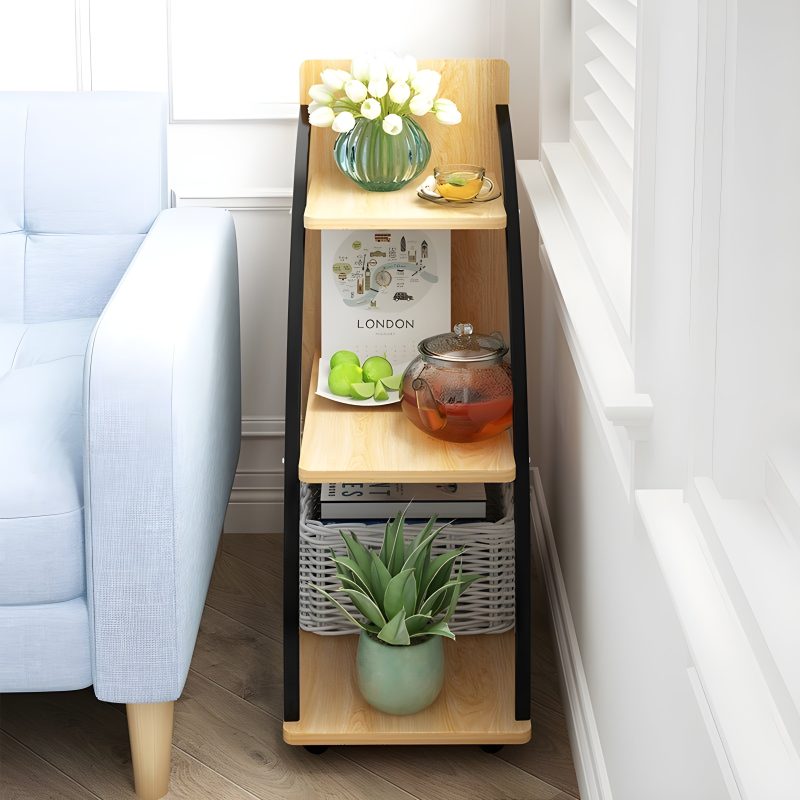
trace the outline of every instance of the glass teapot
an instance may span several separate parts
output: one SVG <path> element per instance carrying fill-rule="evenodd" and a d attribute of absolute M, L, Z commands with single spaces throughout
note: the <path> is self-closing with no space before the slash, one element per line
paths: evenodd
<path fill-rule="evenodd" d="M 443 440 L 457 442 L 476 442 L 493 437 L 511 427 L 513 398 L 510 366 L 504 358 L 508 350 L 500 333 L 483 334 L 475 333 L 470 323 L 459 323 L 449 332 L 424 339 L 418 346 L 419 354 L 405 370 L 400 391 L 401 407 L 409 420 L 427 434 Z"/>

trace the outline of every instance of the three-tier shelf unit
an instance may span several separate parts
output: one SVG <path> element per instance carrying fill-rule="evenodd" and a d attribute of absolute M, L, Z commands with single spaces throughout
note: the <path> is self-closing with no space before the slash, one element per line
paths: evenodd
<path fill-rule="evenodd" d="M 442 126 L 428 116 L 421 121 L 433 147 L 429 170 L 437 163 L 480 163 L 501 186 L 504 198 L 485 203 L 439 206 L 416 197 L 422 176 L 396 193 L 368 193 L 346 179 L 335 166 L 332 150 L 335 133 L 309 127 L 307 106 L 301 106 L 297 137 L 292 210 L 287 349 L 284 546 L 284 741 L 317 752 L 332 744 L 479 744 L 489 749 L 530 740 L 530 514 L 525 335 L 518 204 L 512 134 L 508 105 L 508 64 L 500 60 L 444 60 L 421 63 L 442 73 L 441 95 L 454 100 L 464 115 L 460 126 Z M 515 628 L 507 633 L 465 636 L 445 642 L 446 677 L 443 691 L 433 706 L 410 716 L 391 716 L 372 709 L 359 694 L 355 674 L 357 635 L 324 636 L 299 630 L 299 534 L 301 482 L 466 482 L 513 483 L 515 530 Z M 502 331 L 510 345 L 514 402 L 513 430 L 484 442 L 456 444 L 433 439 L 406 421 L 397 403 L 383 408 L 362 408 L 335 403 L 314 394 L 320 346 L 320 230 L 446 229 L 451 231 L 452 320 L 442 319 L 442 331 L 459 321 L 471 322 L 477 331 Z M 347 62 L 306 61 L 301 68 L 301 103 L 325 66 L 348 68 Z"/>

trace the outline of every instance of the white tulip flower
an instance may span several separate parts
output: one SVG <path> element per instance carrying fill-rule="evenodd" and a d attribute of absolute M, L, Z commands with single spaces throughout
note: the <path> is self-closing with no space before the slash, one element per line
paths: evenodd
<path fill-rule="evenodd" d="M 409 69 L 405 59 L 404 58 L 394 57 L 388 66 L 387 70 L 389 80 L 396 84 L 401 83 L 406 83 L 409 78 Z"/>
<path fill-rule="evenodd" d="M 333 94 L 324 84 L 314 84 L 309 89 L 309 95 L 313 100 L 323 104 L 328 104 L 332 102 L 334 98 Z"/>
<path fill-rule="evenodd" d="M 309 123 L 314 126 L 319 127 L 330 127 L 333 123 L 335 116 L 333 109 L 330 106 L 324 105 L 315 109 L 309 116 Z"/>
<path fill-rule="evenodd" d="M 361 103 L 366 99 L 368 91 L 366 86 L 359 80 L 353 79 L 347 81 L 344 85 L 344 89 L 347 96 L 353 103 Z"/>
<path fill-rule="evenodd" d="M 369 81 L 385 81 L 387 77 L 387 71 L 385 61 L 379 58 L 374 58 L 370 60 L 369 69 Z"/>
<path fill-rule="evenodd" d="M 381 113 L 381 106 L 379 102 L 372 98 L 368 98 L 361 104 L 360 111 L 362 116 L 370 120 L 375 120 Z"/>
<path fill-rule="evenodd" d="M 343 70 L 328 68 L 323 70 L 320 77 L 325 88 L 332 93 L 342 90 L 345 82 L 351 78 L 351 74 Z"/>
<path fill-rule="evenodd" d="M 462 119 L 461 112 L 454 106 L 451 108 L 446 108 L 435 112 L 436 119 L 441 123 L 447 125 L 456 125 L 460 123 Z"/>
<path fill-rule="evenodd" d="M 402 105 L 408 100 L 411 94 L 411 90 L 408 84 L 404 82 L 397 82 L 399 83 L 394 83 L 389 91 L 389 98 L 395 103 Z"/>
<path fill-rule="evenodd" d="M 403 59 L 404 64 L 408 74 L 409 79 L 413 78 L 417 72 L 417 62 L 414 56 L 406 55 Z"/>
<path fill-rule="evenodd" d="M 423 94 L 417 94 L 409 101 L 409 106 L 411 113 L 417 116 L 423 116 L 431 110 L 433 106 L 433 101 L 430 97 Z"/>
<path fill-rule="evenodd" d="M 402 131 L 403 125 L 402 117 L 396 114 L 389 114 L 382 120 L 382 127 L 385 132 L 390 135 L 397 135 Z"/>
<path fill-rule="evenodd" d="M 370 63 L 368 58 L 363 57 L 359 57 L 352 60 L 351 65 L 351 73 L 356 80 L 364 82 L 368 81 L 370 74 Z"/>
<path fill-rule="evenodd" d="M 440 111 L 456 109 L 457 108 L 456 104 L 452 101 L 446 98 L 441 97 L 435 100 L 433 107 L 434 113 L 439 113 Z"/>
<path fill-rule="evenodd" d="M 332 125 L 333 132 L 341 133 L 349 131 L 355 126 L 355 117 L 350 111 L 343 111 L 336 115 Z"/>
<path fill-rule="evenodd" d="M 434 70 L 425 69 L 417 71 L 411 82 L 412 88 L 418 93 L 426 95 L 430 97 L 434 97 L 438 91 L 441 78 L 440 73 Z"/>
<path fill-rule="evenodd" d="M 377 79 L 370 80 L 368 87 L 369 94 L 376 98 L 381 98 L 385 96 L 389 90 L 388 83 L 385 78 L 381 80 Z"/>
<path fill-rule="evenodd" d="M 308 114 L 310 115 L 317 109 L 323 107 L 327 107 L 327 104 L 320 103 L 313 100 L 308 106 Z"/>

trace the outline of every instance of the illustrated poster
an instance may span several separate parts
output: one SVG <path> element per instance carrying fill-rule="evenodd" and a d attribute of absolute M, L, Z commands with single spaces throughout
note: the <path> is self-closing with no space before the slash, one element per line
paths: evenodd
<path fill-rule="evenodd" d="M 417 345 L 423 339 L 451 328 L 450 259 L 450 231 L 394 230 L 390 231 L 322 231 L 321 322 L 321 356 L 325 360 L 338 350 L 353 350 L 362 360 L 372 355 L 385 355 L 394 366 L 405 365 L 417 355 Z"/>

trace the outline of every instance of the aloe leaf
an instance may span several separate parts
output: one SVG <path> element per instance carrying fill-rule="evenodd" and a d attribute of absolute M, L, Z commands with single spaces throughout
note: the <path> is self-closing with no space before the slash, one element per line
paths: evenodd
<path fill-rule="evenodd" d="M 431 616 L 426 614 L 416 614 L 409 616 L 407 616 L 405 621 L 407 630 L 412 637 L 431 622 Z"/>
<path fill-rule="evenodd" d="M 410 638 L 405 623 L 406 616 L 405 611 L 402 607 L 399 612 L 391 618 L 378 634 L 379 639 L 391 645 L 410 645 Z"/>
<path fill-rule="evenodd" d="M 403 592 L 403 606 L 406 612 L 407 616 L 413 615 L 416 609 L 417 595 L 417 587 L 413 570 L 410 570 L 410 574 L 404 585 Z"/>
<path fill-rule="evenodd" d="M 335 557 L 331 560 L 339 567 L 342 567 L 349 571 L 347 577 L 352 576 L 351 580 L 360 585 L 361 590 L 370 595 L 371 591 L 368 578 L 362 573 L 361 569 L 354 560 L 344 556 L 341 557 Z M 337 573 L 337 577 L 343 577 Z"/>
<path fill-rule="evenodd" d="M 406 609 L 406 601 L 407 597 L 406 588 L 406 584 L 410 581 L 412 582 L 414 591 L 414 598 L 416 598 L 416 588 L 413 577 L 413 570 L 406 570 L 399 573 L 390 580 L 387 586 L 383 601 L 383 607 L 387 616 L 391 618 L 395 616 L 401 609 Z"/>
<path fill-rule="evenodd" d="M 389 563 L 389 552 L 391 547 L 390 540 L 393 536 L 393 534 L 390 535 L 392 528 L 392 520 L 388 520 L 385 526 L 384 535 L 379 555 L 381 562 L 388 567 Z"/>
<path fill-rule="evenodd" d="M 436 517 L 434 514 L 428 521 L 413 540 L 410 547 L 411 553 L 412 553 L 418 548 L 420 544 L 430 533 L 436 521 Z"/>
<path fill-rule="evenodd" d="M 466 549 L 462 547 L 455 550 L 444 553 L 436 557 L 430 564 L 424 575 L 422 583 L 423 588 L 422 597 L 429 597 L 443 585 L 449 581 L 453 563 Z"/>
<path fill-rule="evenodd" d="M 346 546 L 351 558 L 358 564 L 366 578 L 370 575 L 371 558 L 369 552 L 359 540 L 355 534 L 351 531 L 340 530 L 340 534 Z"/>
<path fill-rule="evenodd" d="M 484 577 L 483 575 L 475 574 L 464 574 L 449 583 L 457 585 L 450 587 L 442 598 L 436 608 L 431 611 L 434 616 L 447 609 L 449 615 L 445 615 L 444 620 L 448 622 L 455 610 L 455 605 L 472 583 Z M 452 606 L 453 612 L 448 611 Z"/>
<path fill-rule="evenodd" d="M 445 623 L 451 619 L 454 613 L 460 595 L 463 588 L 461 579 L 462 575 L 463 564 L 460 561 L 458 568 L 458 572 L 456 578 L 456 585 L 451 591 L 448 600 L 447 610 L 442 621 Z"/>
<path fill-rule="evenodd" d="M 371 582 L 373 589 L 373 598 L 377 601 L 379 606 L 383 605 L 386 589 L 392 577 L 388 570 L 378 555 L 373 550 L 371 553 L 371 565 L 370 572 Z"/>
<path fill-rule="evenodd" d="M 434 516 L 426 525 L 421 532 L 415 539 L 411 546 L 410 552 L 406 558 L 402 568 L 403 570 L 415 567 L 417 562 L 422 556 L 427 548 L 433 541 L 445 525 L 434 531 L 431 530 L 435 520 Z"/>
<path fill-rule="evenodd" d="M 405 546 L 404 539 L 404 532 L 405 516 L 410 506 L 410 502 L 388 525 L 389 537 L 389 551 L 384 562 L 392 575 L 397 575 L 401 570 L 405 557 L 404 550 Z"/>
<path fill-rule="evenodd" d="M 418 613 L 423 614 L 429 614 L 434 615 L 444 602 L 443 598 L 446 596 L 449 589 L 457 585 L 457 581 L 451 581 L 438 589 L 426 599 L 419 608 Z"/>
<path fill-rule="evenodd" d="M 396 559 L 395 554 L 398 540 L 396 520 L 393 520 L 389 526 L 387 541 L 387 553 L 385 563 L 390 572 L 393 576 L 397 574 L 393 567 Z"/>
<path fill-rule="evenodd" d="M 329 600 L 341 611 L 344 616 L 361 629 L 366 631 L 370 628 L 357 619 L 335 598 L 325 590 L 320 587 L 313 584 L 309 584 L 323 595 Z"/>
<path fill-rule="evenodd" d="M 375 602 L 368 596 L 362 592 L 351 589 L 343 589 L 342 591 L 348 596 L 359 611 L 371 622 L 380 627 L 386 624 L 386 620 Z"/>
<path fill-rule="evenodd" d="M 389 570 L 393 575 L 397 575 L 402 571 L 402 567 L 405 559 L 404 523 L 404 519 L 401 514 L 396 521 L 395 528 L 394 544 L 391 555 L 390 562 L 388 565 Z"/>
<path fill-rule="evenodd" d="M 445 621 L 441 621 L 424 629 L 423 630 L 412 635 L 411 638 L 416 638 L 424 636 L 433 635 L 439 636 L 451 639 L 455 639 L 455 636 Z"/>

